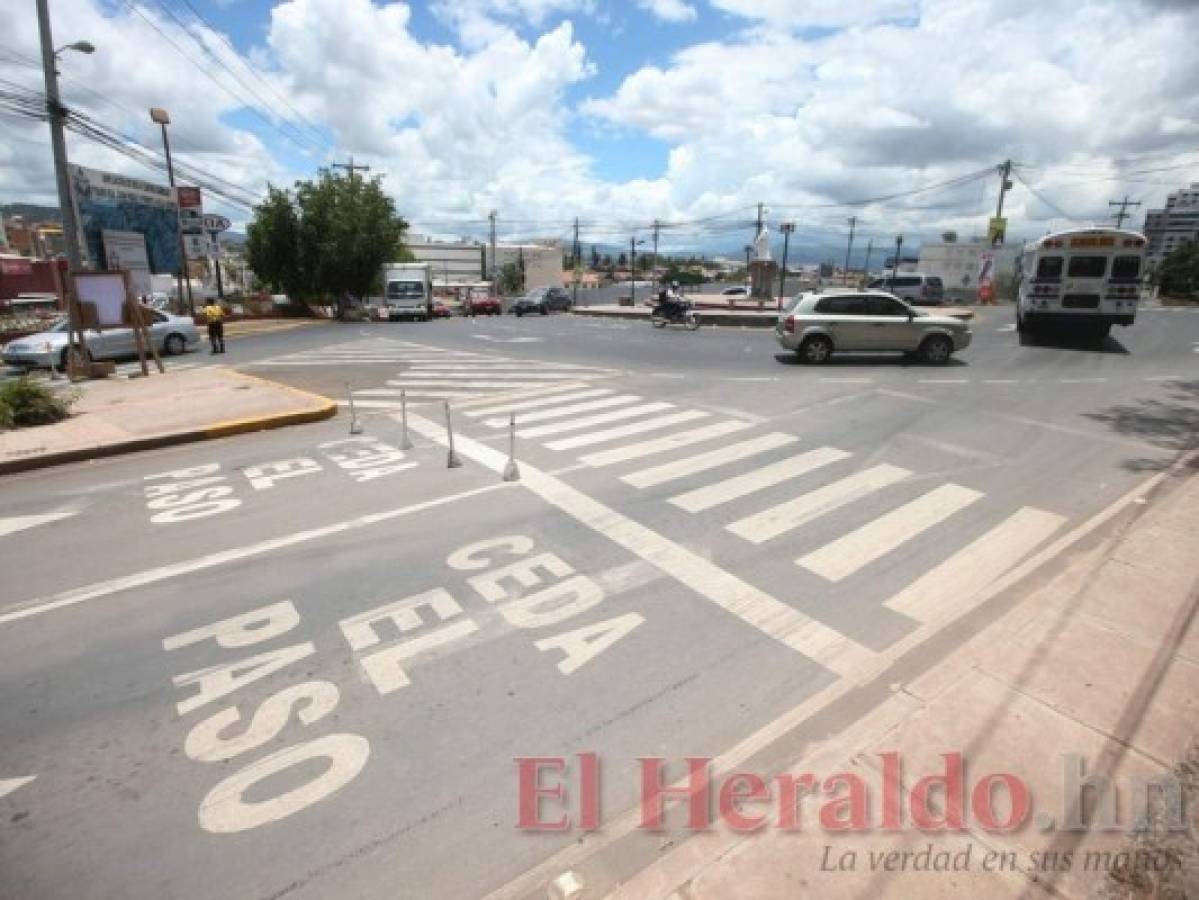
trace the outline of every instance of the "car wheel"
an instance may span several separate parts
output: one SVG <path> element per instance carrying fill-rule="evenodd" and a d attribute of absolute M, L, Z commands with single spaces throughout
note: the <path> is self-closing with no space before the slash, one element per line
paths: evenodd
<path fill-rule="evenodd" d="M 828 361 L 833 351 L 832 341 L 828 337 L 821 335 L 814 335 L 805 339 L 801 345 L 798 352 L 804 361 L 815 364 L 822 364 Z"/>
<path fill-rule="evenodd" d="M 920 347 L 920 356 L 926 363 L 934 365 L 943 365 L 948 361 L 953 351 L 952 341 L 944 335 L 931 335 L 924 340 Z"/>
<path fill-rule="evenodd" d="M 182 355 L 186 349 L 186 340 L 182 335 L 174 333 L 167 336 L 164 342 L 163 348 L 166 355 Z"/>

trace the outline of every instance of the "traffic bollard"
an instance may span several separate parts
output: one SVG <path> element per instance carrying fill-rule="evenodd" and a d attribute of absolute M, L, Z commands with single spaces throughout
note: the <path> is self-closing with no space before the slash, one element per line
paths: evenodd
<path fill-rule="evenodd" d="M 349 433 L 352 436 L 361 434 L 363 431 L 363 427 L 357 416 L 353 396 L 353 392 L 349 383 L 347 383 L 346 387 L 348 398 L 350 416 Z"/>
<path fill-rule="evenodd" d="M 503 481 L 510 482 L 520 480 L 520 473 L 516 461 L 515 446 L 516 434 L 515 413 L 510 413 L 510 447 L 509 458 L 503 473 Z"/>
<path fill-rule="evenodd" d="M 400 397 L 401 403 L 401 417 L 402 431 L 400 447 L 401 451 L 411 451 L 415 447 L 409 436 L 406 402 L 406 391 L 402 388 Z"/>
<path fill-rule="evenodd" d="M 457 468 L 462 466 L 462 462 L 456 453 L 454 446 L 451 417 L 449 400 L 444 401 L 446 424 L 446 429 L 448 440 L 447 468 Z"/>

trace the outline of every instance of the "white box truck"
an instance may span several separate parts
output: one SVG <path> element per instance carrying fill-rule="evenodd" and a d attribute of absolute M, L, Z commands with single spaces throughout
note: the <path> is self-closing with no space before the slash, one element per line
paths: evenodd
<path fill-rule="evenodd" d="M 383 266 L 383 303 L 380 313 L 389 320 L 409 319 L 428 321 L 432 316 L 433 297 L 431 267 L 429 263 L 388 263 Z"/>

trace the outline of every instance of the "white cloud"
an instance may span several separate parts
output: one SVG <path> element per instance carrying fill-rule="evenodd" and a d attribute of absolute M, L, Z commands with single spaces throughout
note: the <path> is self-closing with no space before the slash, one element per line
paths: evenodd
<path fill-rule="evenodd" d="M 638 0 L 638 5 L 663 21 L 679 23 L 693 21 L 697 18 L 698 14 L 695 6 L 682 0 Z"/>
<path fill-rule="evenodd" d="M 708 0 L 715 9 L 747 18 L 788 25 L 796 28 L 861 26 L 887 19 L 899 19 L 913 16 L 919 11 L 919 0 Z"/>

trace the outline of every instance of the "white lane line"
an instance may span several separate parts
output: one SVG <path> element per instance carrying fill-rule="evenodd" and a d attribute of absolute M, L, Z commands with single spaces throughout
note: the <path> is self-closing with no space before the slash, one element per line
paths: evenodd
<path fill-rule="evenodd" d="M 1011 332 L 1015 331 L 1017 326 L 1014 324 L 1007 324 L 995 329 L 999 332 Z"/>
<path fill-rule="evenodd" d="M 698 410 L 688 410 L 654 418 L 643 422 L 637 422 L 572 437 L 557 440 L 544 444 L 548 448 L 556 451 L 569 450 L 657 430 L 707 417 L 709 413 Z"/>
<path fill-rule="evenodd" d="M 984 493 L 951 483 L 943 485 L 816 550 L 796 560 L 798 565 L 831 581 L 840 581 L 884 556 L 982 498 Z"/>
<path fill-rule="evenodd" d="M 79 510 L 73 510 L 11 517 L 0 519 L 0 538 L 14 533 L 71 517 L 78 514 Z"/>
<path fill-rule="evenodd" d="M 548 381 L 561 381 L 569 378 L 580 379 L 588 379 L 598 377 L 597 373 L 564 373 L 546 370 L 544 367 L 539 369 L 519 372 L 496 372 L 489 369 L 475 369 L 469 372 L 444 373 L 433 371 L 410 369 L 396 374 L 396 378 L 404 380 L 436 378 L 438 380 L 450 382 L 462 380 L 466 381 L 483 378 L 499 381 L 517 380 Z"/>
<path fill-rule="evenodd" d="M 609 395 L 614 392 L 609 389 L 591 389 L 578 391 L 559 393 L 552 397 L 529 400 L 493 406 L 486 406 L 469 410 L 466 414 L 471 417 L 480 417 L 521 411 L 555 405 L 565 402 Z"/>
<path fill-rule="evenodd" d="M 641 470 L 622 476 L 621 480 L 636 488 L 643 489 L 718 467 L 784 446 L 798 442 L 795 436 L 776 432 L 661 465 Z"/>
<path fill-rule="evenodd" d="M 923 378 L 917 379 L 919 384 L 965 384 L 969 383 L 969 379 L 947 378 Z"/>
<path fill-rule="evenodd" d="M 731 420 L 712 424 L 693 430 L 676 433 L 659 438 L 582 456 L 579 461 L 590 467 L 601 467 L 617 464 L 715 439 L 753 427 L 753 423 Z"/>
<path fill-rule="evenodd" d="M 1081 378 L 1062 378 L 1058 381 L 1063 384 L 1092 384 L 1105 383 L 1109 380 L 1104 377 L 1085 377 Z"/>
<path fill-rule="evenodd" d="M 983 379 L 983 383 L 990 384 L 1018 384 L 1020 379 Z"/>
<path fill-rule="evenodd" d="M 621 420 L 640 417 L 676 408 L 673 404 L 666 402 L 654 402 L 622 407 L 618 409 L 559 422 L 555 422 L 527 428 L 518 425 L 518 436 L 526 438 L 537 438 L 576 431 Z"/>
<path fill-rule="evenodd" d="M 387 384 L 395 388 L 427 387 L 466 388 L 508 389 L 522 387 L 541 387 L 543 383 L 536 381 L 503 381 L 487 380 L 457 381 L 451 382 L 439 379 L 409 379 L 400 378 L 386 380 Z"/>
<path fill-rule="evenodd" d="M 588 366 L 562 363 L 547 363 L 536 361 L 519 361 L 478 360 L 468 364 L 427 362 L 413 363 L 413 370 L 446 372 L 477 371 L 483 367 L 487 372 L 509 370 L 525 370 L 544 371 L 548 368 L 568 372 L 607 372 L 612 370 Z"/>
<path fill-rule="evenodd" d="M 818 379 L 821 383 L 836 384 L 870 384 L 874 382 L 873 378 L 830 377 L 822 377 Z"/>
<path fill-rule="evenodd" d="M 887 608 L 921 622 L 931 621 L 942 615 L 956 603 L 984 589 L 1046 540 L 1066 521 L 1065 517 L 1031 507 L 1023 507 L 979 538 L 920 577 L 884 603 Z"/>
<path fill-rule="evenodd" d="M 58 594 L 25 602 L 0 614 L 0 626 L 60 609 L 88 602 L 118 593 L 206 569 L 225 566 L 233 562 L 337 534 L 366 528 L 387 521 L 513 486 L 513 482 L 501 482 L 407 506 L 362 516 L 325 526 L 270 539 L 243 547 L 218 552 L 69 590 Z"/>
<path fill-rule="evenodd" d="M 857 473 L 727 525 L 726 530 L 755 544 L 759 544 L 790 531 L 879 490 L 903 480 L 912 473 L 908 470 L 885 463 Z"/>
<path fill-rule="evenodd" d="M 520 425 L 525 425 L 625 405 L 643 400 L 640 395 L 619 395 L 562 406 L 555 406 L 519 416 Z M 485 420 L 484 424 L 490 428 L 508 427 L 509 417 L 502 416 Z"/>
<path fill-rule="evenodd" d="M 700 512 L 803 475 L 826 465 L 849 458 L 850 454 L 836 448 L 822 447 L 743 474 L 672 497 L 670 503 L 688 512 Z"/>
<path fill-rule="evenodd" d="M 1181 380 L 1183 376 L 1177 375 L 1165 375 L 1161 376 L 1149 376 L 1142 379 L 1147 382 L 1159 382 Z M 1199 352 L 1199 347 L 1197 347 L 1195 351 Z"/>
<path fill-rule="evenodd" d="M 546 502 L 683 584 L 701 597 L 772 638 L 839 674 L 846 674 L 873 659 L 874 653 L 836 630 L 814 620 L 709 561 L 535 467 L 522 463 L 520 484 Z M 498 473 L 503 471 L 509 459 L 505 453 L 465 436 L 455 435 L 455 447 L 462 455 Z M 416 414 L 410 418 L 410 426 L 418 433 L 443 445 L 448 444 L 443 426 Z"/>
<path fill-rule="evenodd" d="M 313 359 L 299 360 L 269 359 L 249 362 L 241 365 L 247 366 L 264 367 L 309 366 L 375 365 L 394 364 L 399 361 L 389 358 L 351 358 L 349 359 Z"/>
<path fill-rule="evenodd" d="M 4 779 L 0 779 L 0 799 L 24 785 L 35 780 L 37 775 Z"/>

